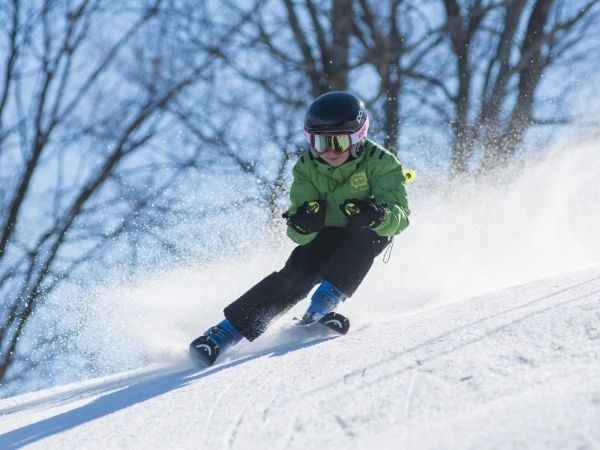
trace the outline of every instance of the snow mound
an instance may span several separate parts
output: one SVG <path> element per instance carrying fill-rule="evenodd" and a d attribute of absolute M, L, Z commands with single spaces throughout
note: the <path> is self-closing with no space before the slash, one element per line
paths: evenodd
<path fill-rule="evenodd" d="M 94 448 L 241 448 L 366 448 L 382 447 L 421 449 L 486 448 L 599 448 L 600 440 L 600 268 L 540 280 L 456 302 L 436 304 L 412 313 L 399 311 L 386 317 L 352 316 L 353 326 L 348 336 L 301 339 L 291 333 L 284 319 L 253 344 L 243 343 L 220 364 L 203 372 L 193 368 L 183 354 L 159 370 L 140 370 L 0 400 L 0 449 L 11 449 L 26 445 L 38 449 Z"/>

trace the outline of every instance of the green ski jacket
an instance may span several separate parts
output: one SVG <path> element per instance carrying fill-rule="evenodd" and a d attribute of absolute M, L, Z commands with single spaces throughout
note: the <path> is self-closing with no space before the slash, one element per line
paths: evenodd
<path fill-rule="evenodd" d="M 299 159 L 293 169 L 293 180 L 290 192 L 291 205 L 288 212 L 293 215 L 305 201 L 324 200 L 326 204 L 325 227 L 345 227 L 348 221 L 339 207 L 346 199 L 372 200 L 381 204 L 386 204 L 386 212 L 383 222 L 373 230 L 381 236 L 392 236 L 399 233 L 409 225 L 408 217 L 410 213 L 405 186 L 405 179 L 400 162 L 392 153 L 368 139 L 360 156 L 335 168 L 331 167 L 325 162 L 314 157 L 310 151 L 306 151 Z M 301 245 L 307 244 L 314 239 L 317 233 L 303 235 L 288 226 L 287 234 L 292 240 Z"/>

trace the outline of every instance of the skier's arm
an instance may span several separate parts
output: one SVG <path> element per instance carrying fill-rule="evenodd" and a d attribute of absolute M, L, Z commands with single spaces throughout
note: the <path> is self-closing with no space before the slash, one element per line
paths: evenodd
<path fill-rule="evenodd" d="M 386 212 L 383 221 L 373 230 L 378 234 L 382 236 L 391 236 L 399 233 L 408 227 L 410 211 L 405 186 L 405 178 L 399 161 L 392 155 L 388 153 L 383 158 L 373 178 L 371 187 L 373 196 L 375 201 L 380 204 L 386 204 Z"/>
<path fill-rule="evenodd" d="M 319 192 L 310 179 L 308 163 L 308 158 L 305 154 L 297 162 L 293 169 L 293 181 L 290 190 L 290 197 L 291 205 L 288 211 L 289 215 L 293 215 L 304 202 L 318 201 L 320 197 Z M 287 229 L 287 234 L 292 240 L 300 245 L 304 245 L 309 243 L 316 237 L 317 233 L 302 234 L 289 225 Z"/>

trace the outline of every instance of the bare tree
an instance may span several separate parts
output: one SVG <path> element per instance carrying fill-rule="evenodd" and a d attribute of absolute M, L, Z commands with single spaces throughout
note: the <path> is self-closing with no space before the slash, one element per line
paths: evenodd
<path fill-rule="evenodd" d="M 571 122 L 566 116 L 544 117 L 536 116 L 546 75 L 559 64 L 578 67 L 595 59 L 588 38 L 597 36 L 599 2 L 595 0 L 579 0 L 572 2 L 555 0 L 483 1 L 440 0 L 434 2 L 424 1 L 389 0 L 377 2 L 366 0 L 336 0 L 328 2 L 281 0 L 257 0 L 245 9 L 227 3 L 234 14 L 251 14 L 250 24 L 244 31 L 244 51 L 256 58 L 229 58 L 230 65 L 238 75 L 259 87 L 269 99 L 269 104 L 296 111 L 297 121 L 310 99 L 330 89 L 349 89 L 362 92 L 376 121 L 374 131 L 384 135 L 384 145 L 393 150 L 398 148 L 402 124 L 424 123 L 433 125 L 441 134 L 446 126 L 451 134 L 452 155 L 451 172 L 455 174 L 468 172 L 474 165 L 480 170 L 487 170 L 513 157 L 522 144 L 528 129 L 537 124 Z M 559 101 L 561 93 L 545 96 L 553 102 Z"/>
<path fill-rule="evenodd" d="M 593 63 L 597 46 L 590 45 L 598 30 L 600 0 L 432 0 L 257 0 L 253 2 L 176 0 L 90 0 L 28 1 L 12 0 L 0 3 L 0 347 L 0 383 L 19 377 L 35 360 L 11 370 L 27 357 L 20 349 L 28 327 L 47 297 L 56 291 L 62 281 L 84 276 L 88 264 L 114 264 L 128 257 L 128 271 L 140 265 L 152 247 L 174 258 L 184 255 L 173 228 L 186 217 L 188 206 L 180 200 L 189 186 L 182 177 L 213 169 L 238 189 L 223 200 L 207 195 L 199 209 L 203 215 L 260 209 L 267 224 L 275 224 L 282 208 L 291 165 L 306 147 L 302 131 L 302 116 L 313 97 L 333 89 L 352 89 L 364 97 L 374 119 L 373 134 L 383 134 L 386 147 L 397 151 L 404 129 L 422 123 L 432 124 L 439 133 L 452 136 L 452 174 L 466 173 L 476 164 L 484 171 L 513 158 L 531 126 L 544 123 L 569 123 L 569 116 L 540 115 L 541 91 L 554 100 L 563 93 L 542 88 L 551 69 L 558 65 L 576 67 Z M 115 241 L 124 246 L 113 252 Z M 52 342 L 52 334 L 42 340 Z"/>
<path fill-rule="evenodd" d="M 383 2 L 377 2 L 365 0 L 358 0 L 353 21 L 353 37 L 357 41 L 355 61 L 351 68 L 356 69 L 366 66 L 371 67 L 377 72 L 376 89 L 372 98 L 368 99 L 372 113 L 381 119 L 385 146 L 393 151 L 397 150 L 401 125 L 412 113 L 401 103 L 411 95 L 409 85 L 413 79 L 428 78 L 421 69 L 430 53 L 440 42 L 440 37 L 434 33 L 435 24 L 421 9 L 422 5 L 404 0 L 390 0 Z"/>
<path fill-rule="evenodd" d="M 259 0 L 242 8 L 237 2 L 222 2 L 220 8 L 225 27 L 239 31 L 239 37 L 229 45 L 219 47 L 226 66 L 219 72 L 219 85 L 224 89 L 216 89 L 207 97 L 191 95 L 179 99 L 170 107 L 198 148 L 211 147 L 212 156 L 207 163 L 238 174 L 243 187 L 238 187 L 237 198 L 223 207 L 227 211 L 251 209 L 257 206 L 253 214 L 266 212 L 264 219 L 265 226 L 274 231 L 282 209 L 291 164 L 304 148 L 299 118 L 306 101 L 300 93 L 310 89 L 310 76 L 293 62 L 294 56 L 284 47 L 273 47 L 265 53 L 265 48 L 272 44 L 269 39 L 272 33 L 279 33 L 262 22 L 262 12 L 270 3 Z M 323 58 L 309 56 L 314 66 L 314 89 L 318 90 L 323 86 L 339 82 L 322 75 L 319 67 L 326 62 Z M 206 114 L 196 106 L 201 102 L 219 111 L 219 114 Z M 282 2 L 280 12 L 287 15 L 285 7 L 295 8 L 294 4 Z M 339 72 L 328 69 L 334 78 L 339 79 Z M 315 8 L 312 15 L 316 21 L 319 14 Z M 337 41 L 336 46 L 345 46 Z"/>
<path fill-rule="evenodd" d="M 575 71 L 576 62 L 581 60 L 581 51 L 589 37 L 596 36 L 600 17 L 600 3 L 596 0 L 568 2 L 554 0 L 510 1 L 484 1 L 462 2 L 455 0 L 443 0 L 447 20 L 445 32 L 454 61 L 454 73 L 452 78 L 437 83 L 453 106 L 454 112 L 451 122 L 453 135 L 452 174 L 467 173 L 473 158 L 479 151 L 484 155 L 479 169 L 488 170 L 512 159 L 521 144 L 528 129 L 540 122 L 535 114 L 535 105 L 544 77 L 556 63 L 572 64 Z M 456 79 L 458 87 L 454 90 L 449 88 L 450 79 Z M 595 57 L 589 52 L 586 60 Z M 554 124 L 561 120 L 556 117 Z"/>
<path fill-rule="evenodd" d="M 291 0 L 283 0 L 287 16 L 287 23 L 292 33 L 294 41 L 302 56 L 302 65 L 310 81 L 312 95 L 315 97 L 328 90 L 342 90 L 347 88 L 349 67 L 349 41 L 352 29 L 353 0 L 333 0 L 330 11 L 326 10 L 322 3 L 309 0 L 300 8 Z M 264 26 L 260 26 L 262 40 L 271 50 L 273 55 L 284 55 L 288 53 L 283 60 L 289 62 L 289 53 L 281 50 L 279 46 L 266 31 Z"/>
<path fill-rule="evenodd" d="M 277 9 L 264 7 L 264 2 L 258 2 L 263 8 L 256 8 L 254 41 L 258 44 L 289 73 L 303 73 L 308 83 L 308 89 L 296 90 L 301 96 L 304 92 L 311 99 L 329 90 L 349 90 L 349 79 L 351 72 L 367 65 L 374 67 L 380 78 L 374 91 L 366 101 L 374 113 L 379 109 L 376 104 L 383 103 L 382 115 L 386 146 L 395 150 L 399 131 L 401 81 L 404 74 L 400 61 L 406 50 L 406 37 L 399 29 L 400 20 L 396 20 L 402 1 L 398 0 L 383 3 L 347 0 L 335 0 L 331 2 L 316 2 L 309 0 L 301 3 L 290 0 L 284 0 L 282 13 L 276 13 Z M 265 72 L 261 70 L 260 85 L 272 90 L 272 84 L 265 81 Z M 246 78 L 258 80 L 255 75 L 247 74 Z M 381 12 L 387 5 L 387 11 Z"/>
<path fill-rule="evenodd" d="M 167 138 L 175 118 L 167 114 L 170 106 L 177 98 L 201 82 L 208 83 L 220 57 L 214 46 L 216 29 L 195 30 L 194 55 L 183 51 L 180 32 L 185 28 L 185 18 L 173 17 L 170 4 L 162 0 L 143 0 L 127 3 L 99 0 L 21 2 L 15 0 L 2 7 L 2 72 L 0 82 L 0 294 L 3 303 L 0 312 L 0 383 L 6 382 L 9 370 L 17 358 L 28 358 L 18 352 L 25 330 L 38 308 L 63 280 L 76 275 L 85 262 L 99 263 L 106 248 L 119 237 L 154 238 L 171 251 L 175 247 L 156 232 L 169 225 L 166 218 L 178 208 L 165 195 L 188 168 L 197 169 L 199 154 L 176 147 L 152 151 L 158 137 Z M 222 43 L 233 33 L 223 30 Z"/>
<path fill-rule="evenodd" d="M 242 64 L 236 67 L 237 73 L 261 88 L 273 103 L 295 109 L 297 121 L 311 99 L 327 91 L 336 89 L 360 91 L 375 119 L 373 129 L 383 133 L 385 146 L 395 151 L 398 145 L 400 126 L 404 118 L 401 100 L 405 95 L 405 82 L 420 75 L 418 69 L 424 62 L 429 50 L 439 44 L 441 37 L 431 32 L 432 24 L 417 6 L 405 0 L 392 0 L 381 2 L 362 0 L 338 0 L 327 2 L 282 0 L 278 1 L 257 0 L 252 6 L 252 21 L 246 31 L 246 47 L 267 63 L 253 70 Z M 358 77 L 354 75 L 369 67 L 376 76 Z"/>

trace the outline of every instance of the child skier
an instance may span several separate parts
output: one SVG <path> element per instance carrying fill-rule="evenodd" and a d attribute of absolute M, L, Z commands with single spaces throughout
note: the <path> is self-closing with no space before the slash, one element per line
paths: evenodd
<path fill-rule="evenodd" d="M 333 91 L 320 96 L 312 102 L 307 111 L 304 125 L 309 148 L 298 160 L 293 170 L 293 181 L 290 192 L 291 207 L 283 216 L 287 219 L 287 235 L 298 244 L 282 269 L 269 275 L 224 309 L 225 319 L 190 344 L 190 354 L 202 365 L 212 365 L 218 356 L 244 338 L 253 341 L 265 331 L 272 319 L 284 313 L 305 297 L 316 284 L 321 283 L 312 296 L 311 302 L 301 320 L 300 325 L 310 325 L 336 309 L 341 302 L 352 296 L 370 269 L 375 257 L 382 252 L 394 236 L 409 226 L 409 210 L 401 165 L 393 154 L 366 138 L 369 125 L 369 116 L 362 101 L 348 92 Z"/>

